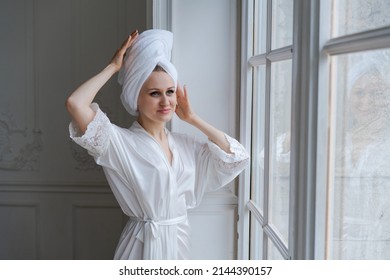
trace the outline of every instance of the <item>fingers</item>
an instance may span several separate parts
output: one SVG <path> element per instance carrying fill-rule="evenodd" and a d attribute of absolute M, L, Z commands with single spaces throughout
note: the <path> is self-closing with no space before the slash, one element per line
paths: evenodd
<path fill-rule="evenodd" d="M 137 33 L 138 35 L 138 30 L 137 29 L 133 31 L 130 36 L 132 37 L 136 35 Z"/>
<path fill-rule="evenodd" d="M 119 59 L 123 59 L 125 57 L 127 50 L 132 44 L 138 36 L 138 30 L 134 30 L 131 35 L 129 35 L 127 39 L 123 42 L 121 46 L 117 51 L 117 52 L 114 56 L 114 57 L 119 56 Z"/>
<path fill-rule="evenodd" d="M 122 66 L 124 57 L 126 56 L 127 49 L 131 46 L 138 36 L 138 30 L 135 30 L 126 38 L 122 44 L 117 50 L 113 56 L 110 63 L 114 64 L 116 70 L 119 71 L 119 70 Z"/>
<path fill-rule="evenodd" d="M 183 95 L 186 99 L 187 97 L 187 87 L 185 84 L 183 87 Z"/>
<path fill-rule="evenodd" d="M 134 30 L 136 31 L 133 31 L 123 43 L 121 48 L 125 50 L 131 46 L 131 45 L 135 40 L 138 36 L 138 30 Z"/>
<path fill-rule="evenodd" d="M 138 30 L 135 30 L 125 39 L 120 48 L 120 51 L 123 53 L 131 46 L 134 41 L 138 36 Z"/>
<path fill-rule="evenodd" d="M 191 120 L 194 116 L 194 114 L 192 110 L 191 105 L 189 101 L 188 94 L 187 86 L 185 85 L 181 86 L 178 82 L 176 91 L 177 99 L 177 106 L 175 111 L 178 116 L 181 120 L 187 121 L 191 121 Z"/>
<path fill-rule="evenodd" d="M 129 37 L 130 37 L 130 42 L 129 40 L 130 45 L 133 43 L 138 36 L 139 35 L 138 30 L 134 30 L 136 31 L 133 31 Z"/>
<path fill-rule="evenodd" d="M 177 97 L 185 97 L 186 99 L 187 95 L 187 88 L 185 84 L 183 87 L 178 83 L 177 86 Z"/>
<path fill-rule="evenodd" d="M 185 84 L 182 88 L 182 86 L 178 84 L 176 93 L 177 99 L 178 108 L 176 109 L 180 109 L 181 112 L 185 112 L 189 110 L 190 108 L 189 99 L 188 101 L 187 87 Z"/>

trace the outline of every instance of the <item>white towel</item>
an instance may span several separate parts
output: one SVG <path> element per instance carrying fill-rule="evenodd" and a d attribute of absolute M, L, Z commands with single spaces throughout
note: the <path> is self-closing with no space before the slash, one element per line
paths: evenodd
<path fill-rule="evenodd" d="M 151 29 L 141 33 L 129 49 L 125 57 L 123 65 L 119 73 L 118 81 L 122 86 L 121 100 L 125 108 L 131 115 L 136 116 L 138 115 L 137 108 L 137 101 L 142 86 L 152 72 L 156 65 L 160 66 L 171 76 L 175 83 L 175 87 L 177 84 L 177 72 L 175 66 L 170 62 L 173 43 L 173 33 L 165 30 Z"/>

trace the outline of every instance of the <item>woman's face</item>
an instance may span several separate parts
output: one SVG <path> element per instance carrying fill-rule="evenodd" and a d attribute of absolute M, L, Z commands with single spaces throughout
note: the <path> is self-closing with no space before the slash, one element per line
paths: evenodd
<path fill-rule="evenodd" d="M 385 102 L 386 96 L 384 89 L 383 91 L 384 86 L 383 82 L 374 75 L 366 75 L 358 80 L 355 84 L 351 91 L 351 96 L 350 100 L 353 111 L 354 116 L 357 121 L 363 121 L 361 122 L 371 121 L 379 117 L 386 109 L 384 106 L 385 104 L 387 108 L 387 103 Z"/>
<path fill-rule="evenodd" d="M 173 116 L 177 104 L 175 84 L 170 75 L 163 71 L 153 71 L 143 85 L 138 98 L 138 104 L 139 118 L 144 124 L 147 122 L 158 123 L 170 121 Z"/>

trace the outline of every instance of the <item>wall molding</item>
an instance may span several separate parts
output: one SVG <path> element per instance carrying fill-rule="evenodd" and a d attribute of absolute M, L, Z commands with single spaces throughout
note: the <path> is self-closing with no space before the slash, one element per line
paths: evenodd
<path fill-rule="evenodd" d="M 152 25 L 154 29 L 163 29 L 167 30 L 172 31 L 172 0 L 153 0 L 152 9 L 153 17 L 152 21 Z"/>
<path fill-rule="evenodd" d="M 98 193 L 107 194 L 112 193 L 110 187 L 106 184 L 99 184 L 85 183 L 75 184 L 57 183 L 53 183 L 49 184 L 48 182 L 38 183 L 40 182 L 32 182 L 28 183 L 22 182 L 0 182 L 0 193 L 22 193 L 26 192 L 33 193 Z"/>
<path fill-rule="evenodd" d="M 79 182 L 70 183 L 58 182 L 30 182 L 0 181 L 0 193 L 22 193 L 26 192 L 33 193 L 89 193 L 108 194 L 112 194 L 112 191 L 107 183 Z M 231 193 L 222 190 L 205 194 L 202 201 L 201 205 L 237 205 L 238 197 Z"/>
<path fill-rule="evenodd" d="M 121 216 L 120 220 L 120 224 L 121 224 L 119 228 L 121 233 L 128 220 L 126 216 L 122 211 L 119 205 L 111 202 L 101 201 L 75 201 L 71 203 L 72 230 L 71 228 L 72 236 L 71 234 L 72 254 L 72 259 L 79 259 L 84 257 L 78 255 L 79 250 L 77 244 L 82 243 L 83 237 L 83 227 L 85 231 L 84 221 L 80 225 L 80 220 L 78 215 L 82 215 L 83 211 L 94 210 L 98 211 L 103 210 L 108 215 L 109 210 L 119 211 L 114 213 L 112 211 L 110 217 L 113 218 L 120 214 Z M 117 240 L 115 237 L 115 244 L 117 244 Z M 101 246 L 101 243 L 95 245 Z M 110 228 L 111 231 L 115 229 Z M 96 218 L 98 215 L 96 212 Z M 87 230 L 90 231 L 90 229 Z"/>
<path fill-rule="evenodd" d="M 39 259 L 40 257 L 40 236 L 41 228 L 40 230 L 41 224 L 41 206 L 40 202 L 36 201 L 25 201 L 23 200 L 14 202 L 9 200 L 3 201 L 0 200 L 0 208 L 4 207 L 23 208 L 31 208 L 31 211 L 34 211 L 35 222 L 34 223 L 35 227 L 34 234 L 34 244 L 35 249 L 33 253 L 35 259 Z M 19 223 L 22 221 L 16 221 Z M 10 214 L 12 213 L 7 213 Z"/>

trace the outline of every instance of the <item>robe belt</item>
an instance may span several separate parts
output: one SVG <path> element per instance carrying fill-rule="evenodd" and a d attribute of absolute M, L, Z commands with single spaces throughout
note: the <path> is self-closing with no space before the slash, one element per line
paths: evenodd
<path fill-rule="evenodd" d="M 159 220 L 145 219 L 133 216 L 130 216 L 128 220 L 138 222 L 142 222 L 145 224 L 144 227 L 144 231 L 141 230 L 136 236 L 139 240 L 143 242 L 144 240 L 143 236 L 151 237 L 152 235 L 154 239 L 156 239 L 160 237 L 160 226 L 169 226 L 178 224 L 183 222 L 187 220 L 187 215 L 183 215 L 178 217 L 170 219 L 163 220 Z"/>

